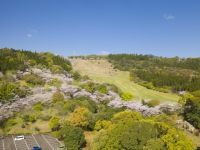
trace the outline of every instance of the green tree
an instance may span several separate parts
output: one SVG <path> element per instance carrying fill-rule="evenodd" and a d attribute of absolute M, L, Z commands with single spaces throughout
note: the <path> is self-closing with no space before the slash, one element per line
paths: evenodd
<path fill-rule="evenodd" d="M 52 131 L 56 131 L 60 129 L 60 119 L 56 117 L 52 117 L 49 122 L 49 127 L 50 127 Z"/>
<path fill-rule="evenodd" d="M 115 115 L 114 116 L 108 126 L 101 126 L 100 122 L 98 122 L 97 126 L 100 130 L 95 137 L 92 146 L 92 150 L 98 150 L 102 149 L 107 150 L 119 150 L 123 149 L 134 150 L 166 150 L 171 149 L 169 150 L 176 149 L 193 150 L 194 148 L 193 144 L 182 131 L 180 131 L 165 123 L 161 122 L 157 122 L 151 119 L 146 119 L 137 114 L 135 114 L 129 111 L 123 111 L 125 112 L 120 112 Z M 103 128 L 103 130 L 100 129 Z"/>
<path fill-rule="evenodd" d="M 63 140 L 68 150 L 79 150 L 83 147 L 85 146 L 86 142 L 84 134 L 82 129 L 77 127 L 71 126 L 71 125 L 67 123 L 60 129 L 58 135 L 59 133 L 59 139 Z"/>
<path fill-rule="evenodd" d="M 77 108 L 69 115 L 68 120 L 70 123 L 72 125 L 76 127 L 80 127 L 84 129 L 90 129 L 92 124 L 93 124 L 93 118 L 92 114 L 88 109 L 83 107 L 78 107 L 80 108 Z"/>
<path fill-rule="evenodd" d="M 191 123 L 193 126 L 199 129 L 200 129 L 200 98 L 196 97 L 192 98 L 186 100 L 186 104 L 184 106 L 184 111 L 183 113 L 184 119 Z"/>

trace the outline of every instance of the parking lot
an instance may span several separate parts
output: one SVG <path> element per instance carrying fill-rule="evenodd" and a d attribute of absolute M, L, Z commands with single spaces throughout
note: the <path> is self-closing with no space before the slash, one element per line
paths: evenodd
<path fill-rule="evenodd" d="M 47 134 L 39 134 L 37 135 L 25 135 L 25 139 L 17 141 L 14 140 L 15 136 L 14 135 L 3 137 L 5 138 L 0 139 L 0 150 L 32 150 L 33 146 L 39 146 L 43 149 L 41 150 L 56 150 L 61 144 L 62 143 L 55 138 Z"/>

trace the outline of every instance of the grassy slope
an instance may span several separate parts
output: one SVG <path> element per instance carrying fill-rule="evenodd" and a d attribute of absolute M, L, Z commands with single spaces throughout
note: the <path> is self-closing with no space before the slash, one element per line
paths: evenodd
<path fill-rule="evenodd" d="M 74 59 L 73 58 L 72 63 L 74 70 L 78 71 L 83 75 L 88 75 L 89 77 L 97 82 L 104 83 L 109 83 L 114 84 L 120 88 L 123 92 L 128 92 L 132 93 L 137 100 L 146 99 L 157 99 L 161 101 L 162 102 L 171 101 L 176 102 L 179 98 L 177 95 L 169 93 L 164 93 L 148 89 L 135 83 L 130 81 L 129 76 L 129 72 L 124 71 L 114 70 L 111 65 L 107 60 L 88 60 L 78 59 Z"/>

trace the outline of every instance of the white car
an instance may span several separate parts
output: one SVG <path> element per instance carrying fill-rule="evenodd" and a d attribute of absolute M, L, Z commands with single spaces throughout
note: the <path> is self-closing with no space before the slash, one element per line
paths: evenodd
<path fill-rule="evenodd" d="M 21 136 L 17 136 L 13 139 L 16 141 L 22 140 L 25 139 L 23 135 L 19 135 Z"/>

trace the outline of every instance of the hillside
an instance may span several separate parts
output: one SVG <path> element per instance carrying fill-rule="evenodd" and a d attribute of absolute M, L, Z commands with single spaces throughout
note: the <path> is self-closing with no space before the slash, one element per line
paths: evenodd
<path fill-rule="evenodd" d="M 0 68 L 0 143 L 6 142 L 5 145 L 9 145 L 9 141 L 15 144 L 14 136 L 22 134 L 26 137 L 36 137 L 43 143 L 45 143 L 46 134 L 56 137 L 59 141 L 64 143 L 65 149 L 74 150 L 96 150 L 107 149 L 115 150 L 128 149 L 132 150 L 139 149 L 143 150 L 152 149 L 164 149 L 168 150 L 181 149 L 192 150 L 199 145 L 199 133 L 200 125 L 199 112 L 200 108 L 199 101 L 200 96 L 199 92 L 191 93 L 187 93 L 180 97 L 171 93 L 163 93 L 143 87 L 129 79 L 129 72 L 113 69 L 112 65 L 106 60 L 91 60 L 75 59 L 71 60 L 72 63 L 67 59 L 51 53 L 39 53 L 28 51 L 9 49 L 0 49 L 1 59 Z M 20 142 L 27 142 L 27 138 Z M 0 148 L 3 149 L 1 143 Z"/>
<path fill-rule="evenodd" d="M 120 70 L 127 71 L 131 72 L 130 76 L 132 80 L 137 82 L 140 84 L 152 89 L 154 89 L 162 91 L 171 91 L 175 92 L 184 91 L 188 91 L 192 92 L 200 89 L 200 58 L 187 58 L 173 57 L 169 58 L 165 57 L 159 57 L 151 55 L 124 54 L 110 54 L 107 58 L 110 63 L 116 68 Z"/>
<path fill-rule="evenodd" d="M 132 81 L 130 81 L 130 73 L 127 71 L 120 71 L 117 69 L 113 69 L 113 66 L 105 59 L 94 60 L 84 59 L 73 59 L 71 60 L 74 70 L 75 70 L 81 73 L 81 75 L 87 75 L 92 79 L 98 82 L 103 83 L 108 83 L 116 85 L 119 88 L 124 92 L 129 92 L 133 94 L 135 99 L 137 100 L 148 99 L 157 99 L 161 101 L 162 102 L 177 102 L 179 98 L 176 94 L 159 92 L 154 90 L 148 89 Z"/>

